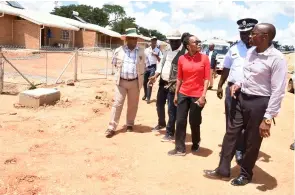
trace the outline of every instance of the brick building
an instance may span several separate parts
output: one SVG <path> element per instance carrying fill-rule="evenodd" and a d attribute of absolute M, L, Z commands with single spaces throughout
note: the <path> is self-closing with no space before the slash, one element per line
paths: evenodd
<path fill-rule="evenodd" d="M 62 17 L 46 13 L 37 12 L 14 7 L 2 1 L 0 4 L 0 45 L 16 47 L 21 47 L 29 49 L 39 49 L 43 47 L 53 47 L 51 46 L 60 47 L 71 48 L 75 47 L 79 48 L 84 47 L 94 47 L 98 46 L 111 47 L 115 45 L 122 45 L 121 35 L 118 33 L 94 24 L 85 23 L 72 19 Z"/>

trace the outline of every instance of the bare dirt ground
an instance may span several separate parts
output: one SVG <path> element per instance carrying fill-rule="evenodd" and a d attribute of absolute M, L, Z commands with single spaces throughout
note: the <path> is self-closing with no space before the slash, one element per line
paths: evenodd
<path fill-rule="evenodd" d="M 111 195 L 141 195 L 150 194 L 161 195 L 166 194 L 172 195 L 185 194 L 189 195 L 202 194 L 216 195 L 235 194 L 278 194 L 289 195 L 294 194 L 294 153 L 288 148 L 294 139 L 294 94 L 287 93 L 282 106 L 281 112 L 276 121 L 277 125 L 271 128 L 271 137 L 263 141 L 260 154 L 254 170 L 253 182 L 244 187 L 232 187 L 229 182 L 207 179 L 203 177 L 203 169 L 215 169 L 219 161 L 219 152 L 225 130 L 224 100 L 219 100 L 216 96 L 216 91 L 208 91 L 208 103 L 203 111 L 203 123 L 201 127 L 201 148 L 197 156 L 190 153 L 191 140 L 189 126 L 187 132 L 187 155 L 183 157 L 171 157 L 167 155 L 168 151 L 174 148 L 174 143 L 161 143 L 160 138 L 165 134 L 164 130 L 159 133 L 151 132 L 152 127 L 156 126 L 157 118 L 155 100 L 148 106 L 144 101 L 140 101 L 136 123 L 135 132 L 126 133 L 123 126 L 126 118 L 126 104 L 122 113 L 120 124 L 116 135 L 111 139 L 106 139 L 104 133 L 109 122 L 110 110 L 113 96 L 114 82 L 110 78 L 77 82 L 74 86 L 58 85 L 62 95 L 61 101 L 54 106 L 47 106 L 36 109 L 24 108 L 13 105 L 18 102 L 17 93 L 5 93 L 0 96 L 1 105 L 0 114 L 0 182 L 0 194 L 15 195 L 35 195 L 40 194 L 65 195 L 78 194 Z M 232 177 L 238 176 L 239 168 L 234 161 L 232 161 Z M 9 92 L 13 89 L 6 84 L 4 92 Z M 152 97 L 156 97 L 157 87 L 155 85 Z M 37 70 L 37 64 L 30 64 Z M 57 62 L 62 58 L 56 58 L 53 62 Z M 34 69 L 27 68 L 22 70 L 30 71 Z"/>
<path fill-rule="evenodd" d="M 141 100 L 136 121 L 135 132 L 126 133 L 123 127 L 119 126 L 118 133 L 111 139 L 107 139 L 104 134 L 109 120 L 110 108 L 114 85 L 112 80 L 80 81 L 74 86 L 58 86 L 62 94 L 62 100 L 54 106 L 42 107 L 38 109 L 16 108 L 12 105 L 18 102 L 18 96 L 1 95 L 0 132 L 1 141 L 0 146 L 0 194 L 96 194 L 119 194 L 153 194 L 157 195 L 168 194 L 272 194 L 294 194 L 294 153 L 288 147 L 293 141 L 294 119 L 294 95 L 288 93 L 284 100 L 280 116 L 276 119 L 277 125 L 271 129 L 271 137 L 263 141 L 260 154 L 254 172 L 253 182 L 245 187 L 233 187 L 227 182 L 203 178 L 203 169 L 213 169 L 218 165 L 220 147 L 225 129 L 223 100 L 217 99 L 215 91 L 208 91 L 208 103 L 203 112 L 203 121 L 201 132 L 202 139 L 201 148 L 198 154 L 194 155 L 190 153 L 190 131 L 188 127 L 187 142 L 187 155 L 183 157 L 169 157 L 167 152 L 174 147 L 173 143 L 161 143 L 160 139 L 165 132 L 154 133 L 150 131 L 157 121 L 155 102 L 149 105 Z M 232 164 L 233 169 L 232 176 L 237 176 L 239 169 L 234 160 Z M 126 104 L 119 124 L 124 125 L 126 113 Z M 154 87 L 153 97 L 156 96 L 157 87 Z"/>

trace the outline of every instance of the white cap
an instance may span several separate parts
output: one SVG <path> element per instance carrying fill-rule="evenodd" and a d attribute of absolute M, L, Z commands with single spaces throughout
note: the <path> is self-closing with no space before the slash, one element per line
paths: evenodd
<path fill-rule="evenodd" d="M 180 30 L 174 30 L 170 32 L 166 35 L 166 38 L 169 40 L 178 40 L 179 39 L 180 40 L 182 35 L 181 34 L 179 31 Z"/>

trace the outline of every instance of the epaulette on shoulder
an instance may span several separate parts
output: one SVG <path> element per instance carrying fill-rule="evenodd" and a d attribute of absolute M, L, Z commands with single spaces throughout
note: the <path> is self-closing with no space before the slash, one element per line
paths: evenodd
<path fill-rule="evenodd" d="M 230 48 L 234 46 L 239 42 L 237 40 L 236 42 L 230 45 Z"/>

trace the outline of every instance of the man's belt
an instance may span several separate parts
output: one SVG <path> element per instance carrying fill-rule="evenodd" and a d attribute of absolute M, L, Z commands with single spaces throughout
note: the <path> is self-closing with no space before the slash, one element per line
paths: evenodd
<path fill-rule="evenodd" d="M 122 80 L 129 81 L 133 81 L 138 79 L 139 78 L 130 79 L 126 79 L 121 77 Z"/>
<path fill-rule="evenodd" d="M 247 99 L 263 98 L 270 98 L 270 96 L 263 96 L 257 95 L 247 94 L 243 92 L 242 93 L 243 97 Z"/>
<path fill-rule="evenodd" d="M 152 67 L 156 67 L 156 64 L 152 64 L 146 67 L 148 67 L 148 68 Z"/>

